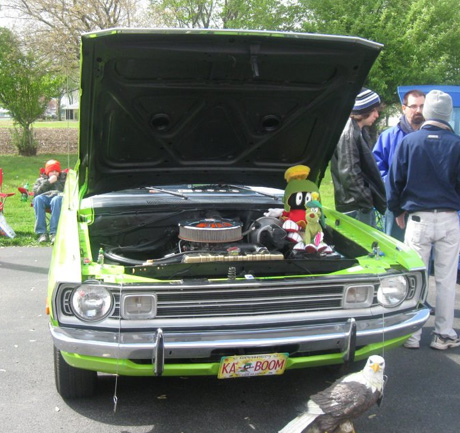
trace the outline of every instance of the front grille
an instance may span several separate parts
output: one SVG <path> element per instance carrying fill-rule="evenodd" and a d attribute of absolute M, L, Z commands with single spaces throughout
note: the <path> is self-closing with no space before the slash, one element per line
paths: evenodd
<path fill-rule="evenodd" d="M 339 286 L 315 287 L 307 288 L 302 286 L 296 287 L 280 287 L 257 289 L 252 287 L 240 288 L 231 288 L 221 291 L 195 290 L 183 292 L 166 293 L 158 292 L 158 317 L 166 318 L 181 317 L 205 317 L 251 315 L 256 315 L 292 312 L 316 311 L 341 308 L 343 288 Z"/>
<path fill-rule="evenodd" d="M 132 285 L 125 285 L 120 292 L 120 287 L 113 287 L 113 293 L 115 300 L 115 307 L 110 318 L 118 318 L 120 313 L 120 294 L 130 294 L 155 293 L 157 298 L 157 313 L 156 318 L 160 319 L 252 316 L 289 313 L 296 313 L 335 310 L 343 308 L 343 296 L 347 283 L 334 284 L 330 282 L 314 283 L 295 283 L 283 281 L 283 282 L 258 283 L 254 284 L 234 283 L 195 285 L 160 285 L 156 286 Z M 71 315 L 70 296 L 72 289 L 66 288 L 60 297 L 62 304 L 61 311 L 66 315 Z M 374 283 L 374 292 L 378 289 Z M 374 298 L 374 305 L 378 301 Z"/>
<path fill-rule="evenodd" d="M 154 290 L 157 296 L 157 318 L 194 318 L 217 317 L 248 316 L 334 310 L 342 308 L 342 302 L 345 285 L 319 284 L 295 284 L 283 282 L 279 284 L 271 284 L 263 287 L 251 285 L 237 284 L 233 285 L 227 284 L 222 287 L 216 285 L 211 287 L 205 286 L 199 286 L 169 287 L 165 289 Z"/>

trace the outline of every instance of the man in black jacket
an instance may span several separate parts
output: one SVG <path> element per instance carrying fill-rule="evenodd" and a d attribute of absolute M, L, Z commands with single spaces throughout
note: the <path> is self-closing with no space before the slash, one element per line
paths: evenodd
<path fill-rule="evenodd" d="M 366 128 L 372 125 L 379 118 L 380 97 L 370 89 L 362 89 L 357 97 L 349 119 L 341 136 L 331 162 L 331 171 L 334 187 L 336 209 L 365 223 L 374 227 L 376 226 L 375 209 L 383 214 L 386 210 L 386 201 L 385 188 L 372 152 L 370 137 Z"/>

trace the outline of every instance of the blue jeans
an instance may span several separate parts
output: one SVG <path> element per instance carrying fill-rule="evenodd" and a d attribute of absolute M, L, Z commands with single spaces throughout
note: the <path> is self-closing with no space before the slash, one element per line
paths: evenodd
<path fill-rule="evenodd" d="M 51 209 L 51 216 L 49 224 L 49 230 L 50 234 L 55 234 L 57 230 L 61 208 L 62 200 L 62 196 L 55 196 L 51 197 L 42 194 L 34 197 L 33 201 L 33 205 L 35 213 L 36 222 L 35 223 L 35 233 L 40 234 L 47 233 L 46 209 Z"/>
<path fill-rule="evenodd" d="M 356 219 L 362 222 L 375 228 L 376 228 L 376 219 L 375 212 L 373 209 L 369 211 L 357 210 L 356 210 L 348 212 L 342 212 L 346 215 Z"/>
<path fill-rule="evenodd" d="M 385 233 L 397 239 L 402 242 L 404 242 L 405 229 L 401 229 L 396 223 L 394 213 L 389 210 L 387 210 L 385 214 Z M 407 222 L 407 216 L 406 218 L 406 224 Z"/>

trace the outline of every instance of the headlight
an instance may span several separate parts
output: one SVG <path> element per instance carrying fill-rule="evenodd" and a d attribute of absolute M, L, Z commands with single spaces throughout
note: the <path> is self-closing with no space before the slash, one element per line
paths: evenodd
<path fill-rule="evenodd" d="M 80 319 L 84 321 L 100 321 L 109 315 L 112 310 L 114 302 L 112 295 L 106 288 L 102 286 L 82 285 L 73 291 L 71 299 L 72 312 Z"/>
<path fill-rule="evenodd" d="M 395 307 L 401 304 L 405 300 L 408 293 L 408 284 L 406 278 L 402 276 L 395 276 L 381 279 L 380 284 L 377 295 L 377 299 L 380 304 L 385 307 Z"/>

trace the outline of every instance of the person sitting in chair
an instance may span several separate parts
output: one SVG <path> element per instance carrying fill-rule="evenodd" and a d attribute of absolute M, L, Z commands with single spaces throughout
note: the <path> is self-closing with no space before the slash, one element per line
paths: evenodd
<path fill-rule="evenodd" d="M 35 226 L 35 232 L 38 236 L 38 242 L 41 243 L 48 241 L 46 214 L 47 209 L 50 209 L 51 215 L 49 225 L 50 242 L 53 244 L 55 239 L 61 208 L 63 192 L 67 173 L 62 171 L 58 160 L 49 160 L 45 166 L 44 173 L 38 178 L 33 187 L 33 191 L 34 195 L 33 204 L 36 219 Z"/>

